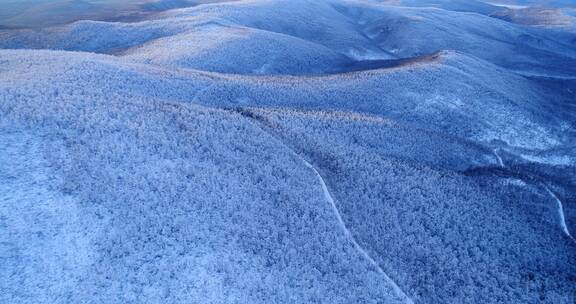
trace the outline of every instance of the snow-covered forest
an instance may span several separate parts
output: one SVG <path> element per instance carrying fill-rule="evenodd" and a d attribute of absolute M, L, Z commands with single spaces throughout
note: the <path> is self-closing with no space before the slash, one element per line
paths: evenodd
<path fill-rule="evenodd" d="M 0 303 L 559 303 L 574 304 L 576 298 L 576 5 L 570 1 L 384 0 L 267 0 L 209 1 L 170 0 L 114 4 L 109 1 L 43 1 L 39 6 L 25 9 L 26 3 L 0 3 L 11 12 L 0 12 Z"/>

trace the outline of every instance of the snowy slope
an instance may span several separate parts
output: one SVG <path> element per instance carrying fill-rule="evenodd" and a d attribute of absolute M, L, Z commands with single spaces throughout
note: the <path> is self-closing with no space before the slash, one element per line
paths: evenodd
<path fill-rule="evenodd" d="M 470 10 L 491 8 L 477 3 L 450 8 L 445 0 L 440 8 L 414 7 L 379 1 L 325 0 L 249 0 L 206 4 L 163 12 L 138 22 L 81 21 L 57 27 L 0 32 L 0 246 L 0 302 L 22 303 L 573 303 L 576 299 L 576 244 L 570 236 L 576 232 L 576 81 L 574 36 L 563 29 L 534 28 L 505 22 Z"/>
<path fill-rule="evenodd" d="M 326 112 L 303 112 L 278 110 L 244 109 L 270 132 L 278 134 L 316 165 L 332 191 L 336 204 L 351 232 L 384 269 L 391 269 L 391 274 L 416 303 L 441 303 L 528 302 L 537 297 L 552 302 L 563 302 L 571 298 L 562 296 L 574 291 L 569 273 L 576 267 L 572 240 L 563 233 L 555 201 L 542 186 L 502 172 L 495 174 L 470 174 L 466 167 L 496 167 L 496 160 L 492 152 L 472 143 L 432 133 L 375 117 Z M 500 289 L 491 284 L 475 284 L 471 282 L 485 282 L 489 277 L 497 285 L 510 287 Z M 553 276 L 553 280 L 544 279 L 543 271 Z"/>
<path fill-rule="evenodd" d="M 343 232 L 336 228 L 338 223 L 322 192 L 315 175 L 287 149 L 236 113 L 150 98 L 152 94 L 140 90 L 137 85 L 140 81 L 133 75 L 117 79 L 123 86 L 105 88 L 86 85 L 100 76 L 114 74 L 114 69 L 83 69 L 88 75 L 70 69 L 73 79 L 44 73 L 54 81 L 49 86 L 43 77 L 28 78 L 14 63 L 7 65 L 12 72 L 2 71 L 1 84 L 2 122 L 24 134 L 39 132 L 48 134 L 63 144 L 52 144 L 50 138 L 43 143 L 52 159 L 41 168 L 30 167 L 30 162 L 43 154 L 20 146 L 5 162 L 38 175 L 37 170 L 48 170 L 63 180 L 53 191 L 72 194 L 85 224 L 92 228 L 88 248 L 93 257 L 85 268 L 52 266 L 64 274 L 48 281 L 39 279 L 44 276 L 43 267 L 31 268 L 25 273 L 14 271 L 22 265 L 20 251 L 26 248 L 21 243 L 27 232 L 18 232 L 11 221 L 26 223 L 28 214 L 9 207 L 16 204 L 10 192 L 2 192 L 2 218 L 9 218 L 7 240 L 10 247 L 3 249 L 2 277 L 11 279 L 2 281 L 2 302 L 26 303 L 43 299 L 59 302 L 184 302 L 229 303 L 312 302 L 326 298 L 335 303 L 364 302 L 376 299 L 404 303 L 403 295 L 396 294 L 394 285 L 358 252 Z M 60 226 L 60 219 L 45 218 L 45 227 Z M 14 279 L 26 282 L 15 290 Z M 77 55 L 86 62 L 93 56 Z M 38 191 L 31 185 L 22 191 Z M 37 204 L 38 196 L 26 204 Z M 59 250 L 69 250 L 66 242 Z M 27 176 L 10 172 L 23 179 Z M 83 63 L 67 61 L 77 66 Z M 61 85 L 72 81 L 73 86 Z M 1 133 L 12 132 L 3 128 Z M 100 78 L 104 82 L 116 82 Z"/>
<path fill-rule="evenodd" d="M 125 52 L 125 56 L 140 62 L 144 62 L 169 67 L 191 68 L 195 69 L 225 73 L 246 74 L 294 74 L 315 74 L 335 72 L 341 70 L 354 63 L 349 58 L 326 47 L 290 36 L 271 32 L 248 28 L 226 26 L 208 23 L 204 26 L 200 26 L 191 32 L 155 40 L 140 47 L 136 47 Z M 234 61 L 229 60 L 234 57 Z"/>
<path fill-rule="evenodd" d="M 399 67 L 317 77 L 297 78 L 293 77 L 271 78 L 228 77 L 217 85 L 195 97 L 197 101 L 209 104 L 224 104 L 228 106 L 258 105 L 350 110 L 378 114 L 412 123 L 424 128 L 443 131 L 456 136 L 487 142 L 498 140 L 506 142 L 513 146 L 546 149 L 572 140 L 574 132 L 558 133 L 546 129 L 550 127 L 556 129 L 573 119 L 564 120 L 544 110 L 543 105 L 550 102 L 526 79 L 478 59 L 454 52 L 444 52 L 433 56 L 415 61 Z"/>
<path fill-rule="evenodd" d="M 69 297 L 74 289 L 78 288 L 78 281 L 87 276 L 90 265 L 94 261 L 95 252 L 90 239 L 98 232 L 98 225 L 87 225 L 94 222 L 95 216 L 89 213 L 83 213 L 76 197 L 63 193 L 59 189 L 62 179 L 53 172 L 54 160 L 67 155 L 53 155 L 57 150 L 48 151 L 49 137 L 34 131 L 25 132 L 9 127 L 3 127 L 0 137 L 0 194 L 0 222 L 2 242 L 0 249 L 2 256 L 2 267 L 0 271 L 0 301 L 7 303 L 31 301 L 48 303 L 55 302 L 58 297 Z"/>
<path fill-rule="evenodd" d="M 269 44 L 279 58 L 290 58 L 299 53 L 311 62 L 310 66 L 314 67 L 320 54 L 333 58 L 335 52 L 355 60 L 378 60 L 410 57 L 430 54 L 441 50 L 452 49 L 467 53 L 507 68 L 526 73 L 559 76 L 574 76 L 576 72 L 572 67 L 576 65 L 576 52 L 573 44 L 574 36 L 560 40 L 542 29 L 535 29 L 516 25 L 484 15 L 425 7 L 417 8 L 392 6 L 379 3 L 367 3 L 356 1 L 281 1 L 244 1 L 203 5 L 167 12 L 157 19 L 133 23 L 81 21 L 64 26 L 42 30 L 27 30 L 5 33 L 0 41 L 0 46 L 4 48 L 43 48 L 111 53 L 146 44 L 137 52 L 139 58 L 164 63 L 180 63 L 184 66 L 226 71 L 229 67 L 217 67 L 216 63 L 252 53 L 254 57 L 272 60 L 270 52 L 262 54 L 267 48 L 256 49 L 255 45 Z M 189 63 L 207 60 L 200 50 L 206 50 L 211 48 L 217 49 L 215 56 L 209 59 L 214 63 L 203 65 Z M 249 32 L 251 37 L 238 38 L 239 32 Z M 161 56 L 157 53 L 170 46 L 172 50 Z M 249 66 L 257 63 L 247 61 L 255 59 L 249 57 L 243 60 Z M 209 33 L 207 29 L 216 30 L 219 26 L 221 33 Z M 287 43 L 294 46 L 294 53 L 286 48 Z M 322 45 L 332 51 L 322 50 Z M 317 70 L 323 70 L 321 62 Z M 280 72 L 273 69 L 272 74 Z"/>
<path fill-rule="evenodd" d="M 399 57 L 409 57 L 426 54 L 445 49 L 452 49 L 470 54 L 507 68 L 527 73 L 532 73 L 558 75 L 575 75 L 573 68 L 576 56 L 574 47 L 557 41 L 530 28 L 518 26 L 491 17 L 470 13 L 455 12 L 433 8 L 407 8 L 378 5 L 362 6 L 356 6 L 342 7 L 342 12 L 361 23 L 361 31 L 370 38 L 381 48 Z"/>

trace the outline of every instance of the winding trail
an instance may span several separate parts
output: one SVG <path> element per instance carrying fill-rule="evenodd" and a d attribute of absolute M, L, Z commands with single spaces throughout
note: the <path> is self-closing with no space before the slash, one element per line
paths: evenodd
<path fill-rule="evenodd" d="M 557 203 L 559 216 L 560 220 L 560 224 L 562 228 L 564 233 L 574 242 L 576 243 L 576 239 L 570 234 L 568 227 L 566 223 L 564 212 L 563 204 L 562 202 L 554 192 L 550 190 L 550 188 L 545 185 L 544 186 L 544 187 L 549 194 Z"/>
<path fill-rule="evenodd" d="M 320 183 L 325 197 L 329 203 L 337 219 L 339 225 L 348 239 L 351 241 L 357 251 L 376 269 L 378 273 L 385 277 L 385 278 L 392 287 L 399 297 L 403 299 L 407 303 L 412 304 L 414 303 L 406 294 L 383 270 L 377 263 L 363 248 L 355 239 L 351 232 L 349 231 L 344 222 L 331 194 L 330 193 L 325 182 L 323 178 L 313 165 L 309 163 L 309 162 L 292 150 L 292 151 L 309 169 L 313 171 Z"/>
<path fill-rule="evenodd" d="M 505 167 L 504 163 L 502 159 L 498 153 L 498 150 L 500 149 L 493 149 L 493 152 L 497 160 L 498 165 L 503 168 Z"/>
<path fill-rule="evenodd" d="M 559 219 L 559 223 L 565 235 L 569 237 L 576 244 L 576 239 L 572 236 L 569 230 L 565 219 L 565 215 L 562 201 L 559 198 L 547 185 L 542 182 L 540 182 L 541 185 L 552 198 L 556 201 L 557 205 Z M 504 163 L 498 153 L 498 149 L 493 149 L 493 152 L 497 159 L 500 167 L 504 168 L 506 167 Z"/>
<path fill-rule="evenodd" d="M 289 146 L 278 136 L 270 131 L 267 131 L 268 127 L 263 125 L 259 120 L 253 117 L 249 116 L 250 112 L 245 112 L 240 108 L 238 112 L 241 115 L 254 122 L 254 124 L 264 132 L 277 140 L 297 158 L 309 169 L 312 171 L 317 178 L 322 188 L 323 193 L 337 219 L 338 225 L 345 235 L 353 245 L 356 250 L 362 255 L 364 259 L 368 261 L 380 275 L 382 275 L 392 288 L 398 297 L 408 304 L 414 304 L 413 300 L 397 285 L 368 253 L 356 240 L 348 228 L 343 220 L 340 212 L 335 203 L 335 201 L 328 188 L 324 179 L 316 168 L 302 156 Z"/>

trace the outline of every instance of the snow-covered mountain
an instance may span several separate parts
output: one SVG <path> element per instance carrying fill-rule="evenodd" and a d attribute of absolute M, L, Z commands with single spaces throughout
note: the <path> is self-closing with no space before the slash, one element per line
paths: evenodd
<path fill-rule="evenodd" d="M 0 30 L 0 303 L 575 303 L 576 294 L 576 34 L 570 24 L 523 22 L 509 16 L 565 8 L 496 1 L 241 0 L 237 1 L 174 1 L 132 4 L 138 18 L 108 20 L 98 17 L 53 26 Z"/>

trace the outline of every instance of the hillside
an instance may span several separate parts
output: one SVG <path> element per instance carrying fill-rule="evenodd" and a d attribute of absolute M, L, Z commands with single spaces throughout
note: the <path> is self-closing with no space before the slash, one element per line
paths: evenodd
<path fill-rule="evenodd" d="M 490 16 L 491 3 L 454 1 L 404 2 L 345 0 L 243 0 L 227 2 L 183 4 L 179 1 L 154 4 L 158 10 L 136 22 L 82 20 L 52 27 L 0 30 L 0 236 L 0 303 L 573 303 L 576 299 L 576 55 L 574 33 L 558 27 L 521 25 Z"/>

